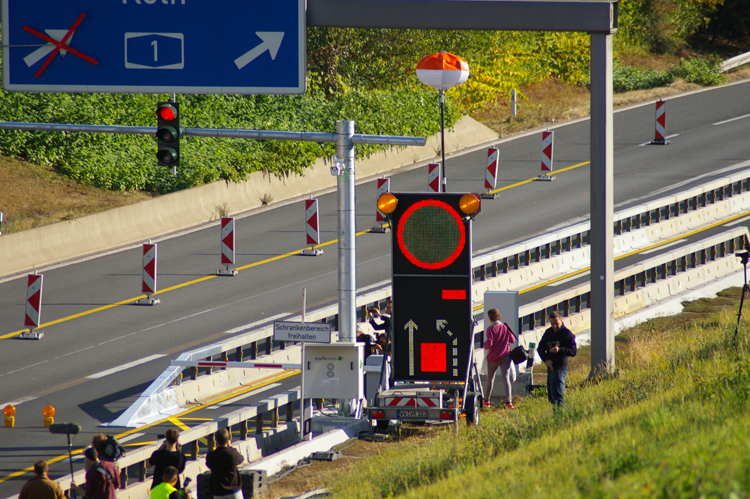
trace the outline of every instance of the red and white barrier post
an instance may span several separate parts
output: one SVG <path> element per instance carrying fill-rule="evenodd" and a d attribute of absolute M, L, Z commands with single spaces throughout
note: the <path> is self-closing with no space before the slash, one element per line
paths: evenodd
<path fill-rule="evenodd" d="M 135 303 L 141 305 L 156 305 L 160 303 L 159 298 L 151 298 L 157 291 L 157 277 L 158 273 L 157 244 L 152 244 L 149 239 L 149 242 L 143 244 L 142 259 L 142 292 L 147 294 L 146 298 L 139 299 Z"/>
<path fill-rule="evenodd" d="M 551 181 L 555 179 L 555 175 L 552 175 L 553 171 L 554 132 L 548 131 L 542 132 L 541 157 L 541 173 L 537 178 L 537 180 L 546 181 Z"/>
<path fill-rule="evenodd" d="M 494 147 L 490 147 L 488 150 L 487 160 L 485 172 L 485 179 L 484 186 L 487 191 L 480 196 L 484 199 L 496 199 L 500 194 L 490 192 L 496 188 L 497 174 L 498 160 L 499 154 L 498 149 Z"/>
<path fill-rule="evenodd" d="M 651 144 L 658 145 L 666 145 L 670 143 L 666 138 L 666 102 L 662 100 L 656 102 L 655 111 L 655 137 Z"/>
<path fill-rule="evenodd" d="M 24 326 L 29 327 L 29 331 L 25 331 L 18 337 L 22 339 L 40 339 L 44 337 L 44 332 L 34 330 L 39 327 L 41 322 L 43 283 L 43 275 L 35 273 L 29 274 L 27 280 L 27 288 L 25 314 L 25 319 Z"/>
<path fill-rule="evenodd" d="M 386 215 L 379 210 L 376 203 L 376 222 L 379 224 L 371 229 L 371 233 L 386 233 L 390 232 L 390 228 L 382 224 L 387 221 Z M 390 179 L 384 177 L 377 180 L 376 202 L 384 193 L 390 193 Z"/>
<path fill-rule="evenodd" d="M 230 269 L 229 266 L 235 263 L 235 219 L 232 217 L 221 217 L 221 239 L 220 243 L 221 257 L 221 263 L 226 267 L 217 271 L 217 275 L 224 276 L 236 276 L 239 272 L 235 269 Z"/>
<path fill-rule="evenodd" d="M 440 193 L 440 177 L 441 165 L 437 163 L 428 165 L 428 193 Z"/>
<path fill-rule="evenodd" d="M 319 206 L 318 199 L 314 199 L 305 200 L 306 241 L 310 248 L 302 250 L 300 254 L 304 256 L 318 256 L 324 253 L 322 249 L 314 248 L 314 246 L 320 243 L 319 218 Z"/>

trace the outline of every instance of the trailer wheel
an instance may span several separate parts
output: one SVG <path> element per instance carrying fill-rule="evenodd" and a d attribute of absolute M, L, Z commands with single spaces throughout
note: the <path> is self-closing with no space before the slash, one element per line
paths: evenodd
<path fill-rule="evenodd" d="M 479 426 L 480 420 L 480 413 L 481 397 L 477 394 L 473 394 L 466 402 L 465 407 L 466 419 L 468 426 Z"/>

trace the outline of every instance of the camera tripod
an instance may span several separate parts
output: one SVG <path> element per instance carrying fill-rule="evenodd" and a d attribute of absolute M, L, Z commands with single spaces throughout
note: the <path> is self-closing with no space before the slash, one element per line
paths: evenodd
<path fill-rule="evenodd" d="M 742 291 L 740 303 L 738 313 L 737 319 L 737 323 L 734 335 L 732 344 L 736 347 L 737 337 L 739 329 L 742 313 L 743 306 L 746 293 L 750 293 L 750 285 L 748 285 L 747 270 L 747 266 L 750 259 L 750 252 L 746 252 L 735 255 L 741 259 L 741 263 L 743 264 L 744 274 L 744 278 Z"/>

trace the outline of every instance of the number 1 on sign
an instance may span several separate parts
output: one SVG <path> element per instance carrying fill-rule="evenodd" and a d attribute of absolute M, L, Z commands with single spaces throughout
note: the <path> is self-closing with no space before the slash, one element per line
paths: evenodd
<path fill-rule="evenodd" d="M 154 62 L 158 62 L 158 41 L 156 40 L 150 42 L 154 49 Z"/>

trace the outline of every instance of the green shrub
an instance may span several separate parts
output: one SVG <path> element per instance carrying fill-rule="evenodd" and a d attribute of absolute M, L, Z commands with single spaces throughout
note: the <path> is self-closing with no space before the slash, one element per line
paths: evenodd
<path fill-rule="evenodd" d="M 725 82 L 725 78 L 720 72 L 720 62 L 717 60 L 698 58 L 692 58 L 688 59 L 681 59 L 677 67 L 671 69 L 670 71 L 675 78 L 683 78 L 686 82 L 706 86 L 720 85 Z"/>
<path fill-rule="evenodd" d="M 674 77 L 669 71 L 657 71 L 650 69 L 640 69 L 632 67 L 618 66 L 613 69 L 613 92 L 623 92 L 642 89 L 647 89 L 669 85 L 673 82 Z"/>

